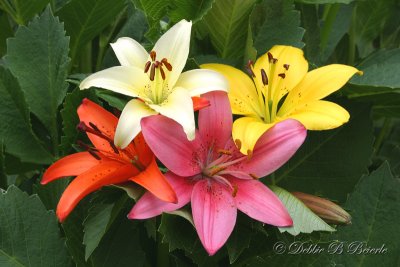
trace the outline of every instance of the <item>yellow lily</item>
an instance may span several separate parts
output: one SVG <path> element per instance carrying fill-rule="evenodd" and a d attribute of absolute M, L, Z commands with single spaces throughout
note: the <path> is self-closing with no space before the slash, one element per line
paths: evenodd
<path fill-rule="evenodd" d="M 222 64 L 202 64 L 202 68 L 218 71 L 226 77 L 229 83 L 230 90 L 228 94 L 233 114 L 244 115 L 233 123 L 233 138 L 241 142 L 241 153 L 250 154 L 259 137 L 276 123 L 289 118 L 298 120 L 309 130 L 324 130 L 336 128 L 347 122 L 350 116 L 346 110 L 337 104 L 327 101 L 319 100 L 340 89 L 356 72 L 362 73 L 353 67 L 339 64 L 331 64 L 308 72 L 308 63 L 304 57 L 302 50 L 294 47 L 278 45 L 259 58 L 254 65 L 249 61 L 248 70 L 251 78 L 243 72 L 233 67 Z"/>

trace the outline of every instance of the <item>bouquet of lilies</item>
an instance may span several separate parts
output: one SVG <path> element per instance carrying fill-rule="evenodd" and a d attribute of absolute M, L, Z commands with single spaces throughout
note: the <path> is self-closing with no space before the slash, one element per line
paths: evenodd
<path fill-rule="evenodd" d="M 0 217 L 1 261 L 8 266 L 200 266 L 286 266 L 344 264 L 356 263 L 360 266 L 370 266 L 380 254 L 387 254 L 389 263 L 395 262 L 392 254 L 400 248 L 390 233 L 400 232 L 390 221 L 400 214 L 400 185 L 396 177 L 398 173 L 398 106 L 399 68 L 386 66 L 382 58 L 400 65 L 400 50 L 367 50 L 365 36 L 357 33 L 357 17 L 365 7 L 361 1 L 351 5 L 318 1 L 319 5 L 301 1 L 295 6 L 291 1 L 205 1 L 197 10 L 195 1 L 169 3 L 162 1 L 117 1 L 114 6 L 104 1 L 89 0 L 52 3 L 28 25 L 26 16 L 42 11 L 46 5 L 24 7 L 27 13 L 21 13 L 9 3 L 0 0 L 0 14 L 20 25 L 14 37 L 8 39 L 5 56 L 0 62 L 0 90 L 4 96 L 0 104 L 0 113 L 4 126 L 0 133 L 0 184 L 3 189 L 0 204 L 4 213 Z M 342 45 L 332 32 L 341 22 L 335 15 L 353 14 L 348 40 L 347 61 L 340 59 Z M 313 44 L 311 22 L 319 14 L 319 6 L 323 12 L 319 45 Z M 121 15 L 103 34 L 90 28 L 109 24 L 111 14 Z M 107 17 L 94 23 L 91 13 L 102 7 Z M 288 19 L 296 13 L 300 9 L 304 22 L 296 26 Z M 398 36 L 387 37 L 381 33 L 382 46 L 391 44 Z M 279 33 L 272 25 L 282 26 L 287 35 Z M 201 54 L 212 49 L 217 52 L 213 56 Z M 277 15 L 271 6 L 282 9 L 283 14 Z M 233 29 L 221 24 L 228 18 Z M 166 17 L 156 12 L 157 7 L 167 13 Z M 230 17 L 224 13 L 224 8 L 234 13 Z"/>

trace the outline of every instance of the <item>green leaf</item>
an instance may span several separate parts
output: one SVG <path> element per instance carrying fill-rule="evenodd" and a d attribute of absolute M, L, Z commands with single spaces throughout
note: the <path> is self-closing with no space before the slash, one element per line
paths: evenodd
<path fill-rule="evenodd" d="M 293 0 L 265 0 L 255 6 L 250 16 L 250 24 L 252 28 L 254 42 L 254 46 L 259 54 L 260 55 L 266 52 L 275 45 L 289 45 L 301 48 L 305 45 L 301 40 L 302 40 L 305 31 L 300 26 L 300 12 L 294 9 Z"/>
<path fill-rule="evenodd" d="M 12 17 L 14 21 L 21 25 L 29 21 L 32 17 L 38 13 L 43 10 L 50 1 L 51 0 L 28 0 L 30 1 L 22 0 L 0 0 L 0 9 L 4 10 Z"/>
<path fill-rule="evenodd" d="M 392 16 L 398 16 L 396 12 L 396 6 L 398 5 L 397 0 L 388 0 L 384 1 L 378 0 L 370 0 L 368 1 L 357 1 L 355 6 L 354 17 L 353 22 L 354 20 L 354 28 L 355 38 L 358 50 L 361 57 L 362 58 L 366 56 L 372 52 L 375 48 L 373 41 L 380 35 L 383 30 L 386 23 Z"/>
<path fill-rule="evenodd" d="M 275 180 L 279 186 L 287 189 L 290 191 L 299 191 L 321 196 L 340 201 L 344 201 L 359 179 L 367 170 L 373 150 L 372 143 L 373 145 L 372 123 L 369 116 L 370 112 L 369 105 L 353 102 L 351 106 L 343 105 L 350 113 L 350 121 L 346 124 L 334 130 L 320 131 L 308 131 L 308 135 L 305 142 L 297 152 L 285 165 L 275 172 Z"/>
<path fill-rule="evenodd" d="M 349 198 L 346 204 L 346 208 L 351 211 L 352 217 L 352 225 L 340 229 L 335 237 L 342 242 L 344 242 L 344 253 L 334 256 L 333 260 L 337 265 L 348 266 L 396 266 L 398 263 L 398 252 L 400 249 L 400 226 L 397 222 L 400 211 L 400 181 L 392 176 L 389 165 L 385 163 L 378 169 L 369 175 L 362 178 L 354 191 Z M 381 248 L 382 246 L 388 250 L 385 254 L 379 253 L 375 255 L 372 253 L 358 253 L 359 246 L 376 248 Z"/>
<path fill-rule="evenodd" d="M 0 188 L 2 189 L 6 189 L 8 185 L 6 172 L 5 165 L 5 149 L 4 145 L 2 141 L 0 141 Z"/>
<path fill-rule="evenodd" d="M 182 19 L 190 20 L 194 23 L 202 19 L 211 8 L 215 0 L 174 0 L 170 1 L 171 7 L 169 13 L 169 18 L 174 22 L 178 22 Z"/>
<path fill-rule="evenodd" d="M 96 102 L 97 98 L 95 92 L 92 90 L 81 90 L 77 88 L 74 90 L 65 97 L 65 100 L 61 111 L 61 115 L 63 123 L 63 135 L 61 138 L 60 150 L 62 151 L 62 154 L 68 154 L 71 150 L 72 146 L 80 136 L 80 132 L 76 128 L 79 122 L 79 118 L 77 114 L 77 109 L 82 102 L 83 98 L 88 98 Z"/>
<path fill-rule="evenodd" d="M 3 210 L 0 214 L 0 265 L 5 267 L 12 266 L 69 266 L 70 260 L 65 247 L 64 241 L 60 236 L 58 226 L 53 212 L 47 212 L 37 195 L 29 196 L 14 186 L 10 186 L 6 192 L 2 191 L 0 197 L 0 206 Z"/>
<path fill-rule="evenodd" d="M 10 25 L 7 15 L 7 14 L 0 11 L 0 28 L 2 29 L 0 32 L 0 57 L 2 57 L 6 52 L 6 39 L 14 35 Z"/>
<path fill-rule="evenodd" d="M 252 219 L 240 213 L 239 212 L 236 222 L 235 227 L 228 240 L 226 243 L 229 259 L 230 264 L 234 263 L 238 259 L 245 249 L 249 248 L 252 237 L 255 231 L 252 227 L 252 223 L 253 223 Z"/>
<path fill-rule="evenodd" d="M 400 92 L 400 48 L 396 49 L 388 50 L 381 50 L 368 57 L 368 58 L 356 67 L 360 70 L 364 72 L 362 76 L 355 75 L 351 80 L 350 83 L 354 85 L 376 87 L 374 92 L 368 91 L 364 93 L 362 87 L 355 93 L 351 94 L 352 97 L 357 96 L 376 94 L 386 92 L 387 88 L 396 89 L 397 92 Z"/>
<path fill-rule="evenodd" d="M 8 39 L 8 48 L 5 60 L 11 71 L 18 80 L 25 94 L 28 106 L 50 132 L 53 141 L 54 151 L 58 143 L 58 130 L 57 119 L 58 107 L 64 99 L 67 88 L 66 78 L 69 61 L 68 52 L 69 38 L 65 36 L 65 32 L 62 23 L 56 18 L 54 18 L 49 7 L 48 7 L 40 17 L 36 18 L 30 23 L 28 27 L 22 26 L 18 29 L 14 38 Z"/>
<path fill-rule="evenodd" d="M 71 54 L 72 62 L 74 62 L 82 48 L 112 22 L 123 10 L 125 6 L 125 0 L 119 0 L 112 1 L 104 0 L 72 0 L 62 8 L 61 8 L 58 14 L 60 18 L 65 24 L 65 28 L 67 32 L 71 37 Z"/>
<path fill-rule="evenodd" d="M 30 121 L 29 112 L 22 90 L 21 90 L 17 81 L 9 71 L 0 66 L 0 120 L 3 126 L 0 129 L 0 138 L 6 147 L 6 152 L 18 157 L 25 162 L 39 163 L 46 164 L 52 162 L 52 156 L 43 147 L 35 135 L 33 134 Z"/>
<path fill-rule="evenodd" d="M 385 138 L 381 147 L 379 151 L 378 157 L 382 162 L 386 160 L 388 162 L 395 177 L 400 178 L 400 161 L 398 160 L 400 157 L 400 138 L 399 140 L 400 132 L 400 124 L 398 123 L 393 126 L 392 130 L 388 136 L 384 136 Z"/>
<path fill-rule="evenodd" d="M 271 188 L 274 192 L 280 199 L 287 209 L 293 221 L 293 227 L 283 227 L 279 228 L 280 233 L 287 232 L 295 236 L 301 233 L 310 233 L 314 231 L 327 231 L 332 232 L 336 230 L 330 226 L 319 217 L 315 214 L 301 201 L 285 190 L 279 187 L 275 186 L 271 186 Z"/>
<path fill-rule="evenodd" d="M 332 4 L 339 3 L 348 4 L 354 1 L 355 0 L 295 0 L 295 2 L 307 4 Z"/>
<path fill-rule="evenodd" d="M 211 10 L 206 15 L 201 22 L 201 26 L 205 27 L 210 36 L 211 41 L 219 56 L 225 59 L 225 58 L 239 60 L 244 57 L 244 51 L 246 44 L 248 25 L 248 17 L 255 2 L 255 0 L 244 1 L 238 0 L 219 0 L 214 3 Z"/>
<path fill-rule="evenodd" d="M 33 186 L 33 192 L 37 194 L 40 198 L 42 202 L 48 210 L 56 210 L 57 205 L 62 194 L 64 192 L 68 185 L 70 181 L 70 179 L 64 178 L 52 182 L 46 185 L 42 185 L 38 183 Z"/>
<path fill-rule="evenodd" d="M 116 108 L 121 111 L 122 111 L 125 106 L 131 99 L 122 95 L 118 95 L 113 92 L 112 92 L 105 90 L 99 89 L 101 90 L 96 90 L 96 95 L 100 98 L 104 100 L 111 106 Z"/>

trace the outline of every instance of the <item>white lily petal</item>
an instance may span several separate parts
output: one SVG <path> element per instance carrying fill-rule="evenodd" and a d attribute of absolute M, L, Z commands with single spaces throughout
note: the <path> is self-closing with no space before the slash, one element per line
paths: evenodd
<path fill-rule="evenodd" d="M 123 37 L 118 39 L 115 43 L 111 43 L 111 46 L 119 61 L 122 66 L 133 66 L 144 70 L 145 63 L 147 62 L 149 55 L 142 45 L 133 39 L 127 37 Z"/>
<path fill-rule="evenodd" d="M 107 89 L 115 92 L 134 97 L 142 97 L 141 89 L 149 82 L 146 74 L 142 70 L 135 67 L 117 66 L 100 71 L 93 74 L 89 76 L 82 81 L 80 85 L 80 89 L 86 89 L 92 87 L 97 87 Z"/>
<path fill-rule="evenodd" d="M 124 148 L 129 145 L 129 144 L 136 136 L 141 130 L 140 122 L 142 118 L 148 116 L 157 114 L 158 113 L 151 109 L 148 105 L 141 101 L 137 99 L 131 99 L 126 105 L 123 110 L 118 123 L 115 134 L 114 141 L 115 145 L 119 147 Z"/>
<path fill-rule="evenodd" d="M 172 71 L 167 73 L 168 84 L 170 88 L 173 88 L 186 63 L 188 56 L 189 52 L 191 29 L 192 23 L 185 20 L 181 20 L 180 22 L 176 24 L 172 27 L 164 34 L 160 38 L 156 43 L 153 49 L 156 53 L 157 59 L 161 60 L 165 57 L 172 66 Z"/>
<path fill-rule="evenodd" d="M 182 73 L 177 81 L 175 86 L 179 87 L 183 87 L 189 91 L 190 96 L 196 96 L 212 91 L 223 91 L 227 92 L 229 87 L 228 82 L 223 75 L 215 71 L 206 69 L 195 69 Z"/>
<path fill-rule="evenodd" d="M 193 140 L 195 136 L 195 124 L 193 108 L 193 103 L 191 97 L 186 89 L 182 88 L 175 88 L 174 90 L 162 104 L 160 105 L 151 104 L 150 107 L 157 111 L 161 114 L 174 120 L 182 126 L 185 133 L 186 133 L 188 140 Z"/>

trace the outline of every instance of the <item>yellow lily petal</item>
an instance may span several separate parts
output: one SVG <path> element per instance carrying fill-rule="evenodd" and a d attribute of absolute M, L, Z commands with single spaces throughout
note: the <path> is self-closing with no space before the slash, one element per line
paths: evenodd
<path fill-rule="evenodd" d="M 120 37 L 115 43 L 111 43 L 111 46 L 119 61 L 122 66 L 132 66 L 136 67 L 140 69 L 144 69 L 146 61 L 148 60 L 149 55 L 142 45 L 133 39 L 126 37 Z"/>
<path fill-rule="evenodd" d="M 189 91 L 190 96 L 198 96 L 205 93 L 212 91 L 223 91 L 227 92 L 229 87 L 227 80 L 225 79 L 223 75 L 215 71 L 204 69 L 195 69 L 193 70 L 187 71 L 181 74 L 178 79 L 175 86 L 184 88 Z"/>
<path fill-rule="evenodd" d="M 158 113 L 147 106 L 147 104 L 137 99 L 131 99 L 125 106 L 123 110 L 119 119 L 114 138 L 115 145 L 121 148 L 125 148 L 136 136 L 141 130 L 140 120 L 141 122 L 141 118 L 156 114 Z"/>
<path fill-rule="evenodd" d="M 252 151 L 257 141 L 263 133 L 264 133 L 276 123 L 266 123 L 258 118 L 252 117 L 243 117 L 238 119 L 233 123 L 233 127 L 232 134 L 234 140 L 240 140 L 241 144 L 240 150 L 243 154 L 247 154 Z"/>
<path fill-rule="evenodd" d="M 248 75 L 237 69 L 233 67 L 227 65 L 221 64 L 204 64 L 199 67 L 206 69 L 210 69 L 218 72 L 224 75 L 224 77 L 228 80 L 229 84 L 229 91 L 228 96 L 231 104 L 232 110 L 234 114 L 255 116 L 262 117 L 264 113 L 264 105 L 261 106 L 258 100 L 258 95 L 257 95 L 255 86 L 253 82 Z"/>
<path fill-rule="evenodd" d="M 308 70 L 308 62 L 306 61 L 302 50 L 294 47 L 288 46 L 277 45 L 268 51 L 277 60 L 276 64 L 269 62 L 269 57 L 267 53 L 260 57 L 256 62 L 253 70 L 256 77 L 255 80 L 258 88 L 264 88 L 263 92 L 266 96 L 270 95 L 269 99 L 275 102 L 279 102 L 280 98 L 296 86 L 305 76 Z M 268 80 L 268 85 L 264 86 L 262 82 L 261 69 L 262 69 L 266 72 Z M 284 78 L 277 75 L 284 74 Z"/>
<path fill-rule="evenodd" d="M 325 97 L 338 90 L 347 83 L 347 82 L 355 73 L 360 72 L 355 68 L 350 66 L 338 64 L 332 64 L 310 71 L 304 78 L 293 90 L 291 90 L 280 110 L 279 113 L 288 113 L 295 105 L 299 105 L 324 98 Z"/>
<path fill-rule="evenodd" d="M 297 108 L 292 112 L 288 114 L 285 114 L 285 118 L 292 118 L 297 120 L 301 122 L 307 129 L 312 130 L 325 130 L 337 128 L 348 121 L 350 117 L 349 113 L 345 109 L 338 105 L 332 102 L 320 100 L 317 100 L 303 105 Z"/>
<path fill-rule="evenodd" d="M 162 104 L 158 105 L 154 104 L 150 104 L 149 106 L 161 114 L 174 120 L 182 126 L 185 133 L 186 133 L 188 140 L 192 141 L 195 137 L 195 124 L 193 108 L 193 103 L 191 97 L 189 93 L 186 89 L 178 87 L 174 89 L 174 90 Z"/>

